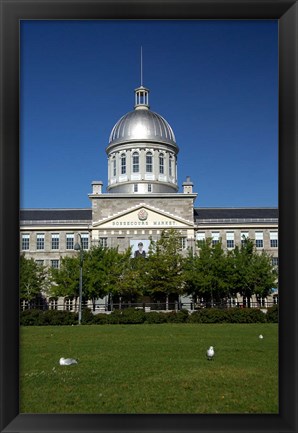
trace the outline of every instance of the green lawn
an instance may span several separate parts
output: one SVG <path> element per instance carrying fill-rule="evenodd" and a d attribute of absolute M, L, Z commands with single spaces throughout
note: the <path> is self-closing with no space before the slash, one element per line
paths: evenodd
<path fill-rule="evenodd" d="M 278 324 L 170 324 L 144 325 L 111 325 L 28 327 L 21 327 L 20 350 L 20 413 L 212 413 L 278 413 Z M 59 366 L 59 357 L 76 357 L 79 361 L 78 365 Z M 208 361 L 205 356 L 206 350 L 212 344 L 215 348 L 216 356 L 214 361 Z M 259 334 L 263 334 L 263 341 L 258 338 Z"/>

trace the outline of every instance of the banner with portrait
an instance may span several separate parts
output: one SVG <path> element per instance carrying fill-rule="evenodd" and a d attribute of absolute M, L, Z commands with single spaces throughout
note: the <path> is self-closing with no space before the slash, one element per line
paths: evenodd
<path fill-rule="evenodd" d="M 150 244 L 150 240 L 146 239 L 147 240 L 140 239 L 138 240 L 130 240 L 131 251 L 132 257 L 142 257 L 146 258 L 147 257 Z"/>

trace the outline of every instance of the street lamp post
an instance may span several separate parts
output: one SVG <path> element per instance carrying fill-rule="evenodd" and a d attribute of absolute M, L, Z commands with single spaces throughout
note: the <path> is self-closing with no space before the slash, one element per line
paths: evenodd
<path fill-rule="evenodd" d="M 83 252 L 82 239 L 80 234 L 78 234 L 80 242 L 75 244 L 74 249 L 75 250 L 80 252 L 80 269 L 79 288 L 79 305 L 78 322 L 79 326 L 81 324 L 82 314 L 82 287 L 83 267 Z"/>

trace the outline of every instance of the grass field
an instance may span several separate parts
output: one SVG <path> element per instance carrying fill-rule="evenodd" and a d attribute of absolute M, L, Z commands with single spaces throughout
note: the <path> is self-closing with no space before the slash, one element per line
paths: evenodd
<path fill-rule="evenodd" d="M 60 327 L 21 327 L 20 350 L 20 413 L 190 413 L 278 413 L 278 324 L 171 324 L 145 325 L 100 325 Z M 74 357 L 80 361 L 76 366 L 59 366 L 59 357 Z M 210 344 L 215 347 L 216 355 L 214 361 L 207 361 L 205 353 Z M 258 338 L 259 334 L 263 334 L 263 341 Z"/>

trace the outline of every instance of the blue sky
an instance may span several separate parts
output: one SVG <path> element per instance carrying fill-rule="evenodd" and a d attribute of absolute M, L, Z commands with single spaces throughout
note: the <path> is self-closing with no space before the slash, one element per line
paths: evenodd
<path fill-rule="evenodd" d="M 278 206 L 278 25 L 277 21 L 128 21 L 21 21 L 21 85 L 20 100 L 21 208 L 90 208 L 89 194 L 93 180 L 102 180 L 107 187 L 107 159 L 105 151 L 112 127 L 122 115 L 132 110 L 134 103 L 134 89 L 140 85 L 140 47 L 143 46 L 143 84 L 150 89 L 150 108 L 164 117 L 173 128 L 180 151 L 178 155 L 178 181 L 180 189 L 186 176 L 190 176 L 198 196 L 195 206 L 212 207 Z"/>

